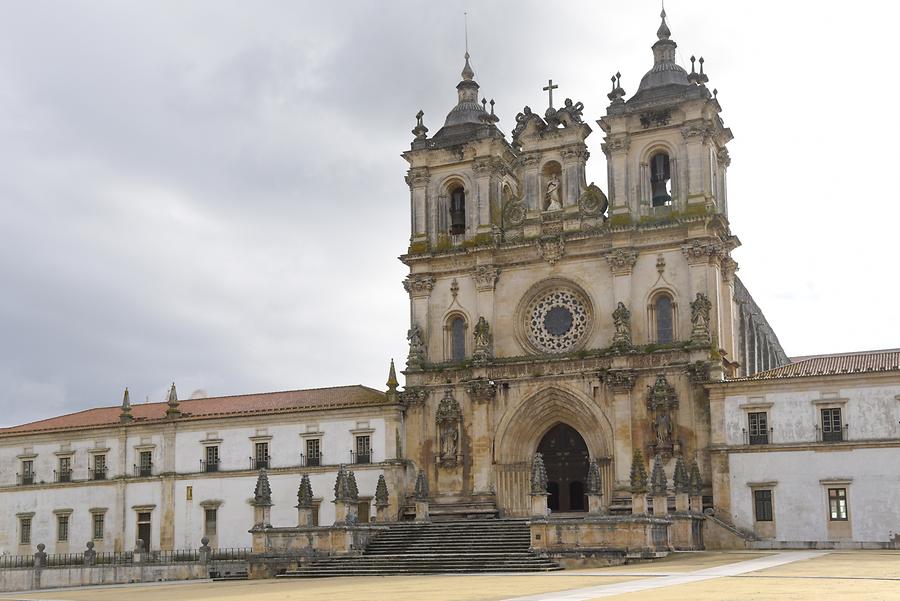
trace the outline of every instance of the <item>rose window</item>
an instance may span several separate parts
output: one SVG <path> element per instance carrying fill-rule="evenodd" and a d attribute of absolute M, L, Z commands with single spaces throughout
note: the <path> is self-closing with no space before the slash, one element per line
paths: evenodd
<path fill-rule="evenodd" d="M 536 349 L 548 353 L 563 353 L 574 349 L 587 333 L 590 323 L 590 314 L 586 303 L 581 295 L 570 289 L 562 287 L 555 287 L 540 294 L 528 305 L 525 314 L 527 339 Z"/>

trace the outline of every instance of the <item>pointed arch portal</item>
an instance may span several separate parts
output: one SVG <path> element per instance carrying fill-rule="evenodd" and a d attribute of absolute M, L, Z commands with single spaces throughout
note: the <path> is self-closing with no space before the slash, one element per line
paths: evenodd
<path fill-rule="evenodd" d="M 587 446 L 581 435 L 572 427 L 563 423 L 557 423 L 542 438 L 537 449 L 543 456 L 548 475 L 549 509 L 556 512 L 586 511 L 587 507 L 584 484 L 588 469 L 589 455 Z"/>

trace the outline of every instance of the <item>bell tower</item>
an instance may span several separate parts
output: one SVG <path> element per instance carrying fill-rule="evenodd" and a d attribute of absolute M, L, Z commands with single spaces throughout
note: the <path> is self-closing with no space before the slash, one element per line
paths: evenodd
<path fill-rule="evenodd" d="M 612 78 L 612 91 L 607 95 L 611 101 L 606 116 L 597 121 L 606 136 L 603 148 L 608 161 L 611 214 L 614 224 L 692 214 L 720 214 L 727 218 L 726 170 L 730 162 L 726 145 L 733 137 L 719 116 L 721 109 L 716 97 L 717 92 L 708 90 L 703 57 L 697 61 L 692 55 L 690 74 L 675 62 L 677 43 L 672 40 L 664 9 L 653 48 L 654 65 L 641 79 L 637 92 L 625 102 L 619 74 Z"/>

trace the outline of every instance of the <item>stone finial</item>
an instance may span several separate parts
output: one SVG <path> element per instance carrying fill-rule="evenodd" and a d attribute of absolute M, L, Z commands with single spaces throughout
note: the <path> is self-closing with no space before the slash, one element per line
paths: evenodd
<path fill-rule="evenodd" d="M 531 480 L 531 495 L 548 493 L 548 477 L 541 452 L 536 452 L 532 461 Z"/>
<path fill-rule="evenodd" d="M 655 458 L 651 476 L 651 487 L 653 496 L 666 496 L 668 485 L 667 478 L 662 463 L 660 455 L 657 455 Z"/>
<path fill-rule="evenodd" d="M 389 505 L 389 495 L 384 475 L 380 474 L 378 480 L 375 493 L 375 503 L 376 507 L 385 507 Z"/>
<path fill-rule="evenodd" d="M 416 116 L 416 120 L 417 120 L 415 128 L 411 131 L 417 140 L 424 140 L 427 136 L 428 128 L 423 124 L 424 111 L 419 110 Z"/>
<path fill-rule="evenodd" d="M 465 61 L 464 67 L 461 74 L 462 79 L 468 81 L 474 79 L 474 72 L 469 63 L 470 54 L 466 51 L 464 55 Z"/>
<path fill-rule="evenodd" d="M 585 493 L 591 495 L 597 495 L 602 494 L 602 485 L 599 467 L 596 461 L 592 459 L 589 464 L 586 481 L 585 489 Z"/>
<path fill-rule="evenodd" d="M 414 496 L 417 501 L 427 501 L 429 497 L 429 486 L 425 471 L 420 469 L 417 474 L 414 491 Z"/>
<path fill-rule="evenodd" d="M 143 539 L 138 538 L 135 542 L 134 552 L 137 553 L 143 553 L 145 549 L 145 544 L 143 540 Z"/>
<path fill-rule="evenodd" d="M 399 383 L 397 377 L 393 357 L 390 362 L 389 375 L 386 384 L 389 393 L 396 393 Z"/>
<path fill-rule="evenodd" d="M 619 71 L 611 77 L 612 85 L 612 91 L 607 96 L 613 104 L 625 104 L 623 99 L 626 94 L 625 90 L 621 86 L 621 73 Z"/>
<path fill-rule="evenodd" d="M 127 423 L 133 421 L 132 410 L 130 399 L 129 391 L 127 387 L 126 387 L 124 392 L 120 415 L 119 418 L 121 423 Z"/>
<path fill-rule="evenodd" d="M 210 550 L 209 544 L 210 540 L 208 537 L 205 536 L 201 538 L 201 544 L 200 551 L 202 551 L 209 552 Z"/>
<path fill-rule="evenodd" d="M 690 493 L 690 480 L 689 475 L 685 467 L 682 456 L 677 456 L 676 463 L 673 475 L 673 484 L 677 493 Z"/>
<path fill-rule="evenodd" d="M 689 483 L 691 494 L 695 496 L 702 496 L 703 481 L 697 461 L 693 461 L 690 468 Z"/>
<path fill-rule="evenodd" d="M 644 459 L 640 448 L 634 449 L 632 464 L 630 472 L 630 491 L 633 493 L 646 493 L 648 489 L 648 477 L 646 469 L 644 465 Z"/>
<path fill-rule="evenodd" d="M 313 507 L 313 492 L 308 474 L 303 474 L 301 480 L 298 490 L 298 502 L 297 509 L 307 509 Z"/>
<path fill-rule="evenodd" d="M 179 402 L 174 381 L 169 390 L 168 394 L 166 414 L 167 418 L 176 418 L 181 416 L 181 412 L 179 406 Z"/>
<path fill-rule="evenodd" d="M 666 13 L 663 7 L 660 15 L 661 19 L 661 24 L 657 32 L 658 40 L 668 40 L 671 36 L 671 32 L 669 28 L 666 23 Z"/>
<path fill-rule="evenodd" d="M 34 562 L 34 567 L 37 568 L 45 566 L 47 562 L 47 553 L 44 551 L 46 547 L 42 542 L 37 545 L 37 551 L 33 554 Z"/>
<path fill-rule="evenodd" d="M 254 492 L 254 497 L 253 506 L 260 507 L 272 506 L 271 489 L 267 475 L 266 469 L 260 469 Z"/>
<path fill-rule="evenodd" d="M 94 542 L 89 540 L 86 544 L 86 549 L 83 553 L 83 565 L 87 566 L 91 566 L 95 565 L 96 561 L 96 557 L 97 553 L 94 549 Z"/>
<path fill-rule="evenodd" d="M 335 502 L 351 502 L 351 489 L 349 479 L 349 473 L 345 464 L 341 464 L 337 473 L 334 489 Z"/>
<path fill-rule="evenodd" d="M 359 491 L 356 478 L 354 472 L 350 470 L 347 477 L 349 491 L 350 497 L 351 502 L 358 502 L 359 496 Z"/>

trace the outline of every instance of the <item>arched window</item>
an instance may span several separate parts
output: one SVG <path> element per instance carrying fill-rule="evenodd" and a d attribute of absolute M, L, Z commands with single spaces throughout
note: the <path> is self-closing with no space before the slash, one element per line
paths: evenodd
<path fill-rule="evenodd" d="M 656 342 L 661 343 L 671 343 L 674 339 L 674 316 L 673 303 L 671 297 L 666 294 L 660 294 L 656 299 L 653 305 L 656 335 Z"/>
<path fill-rule="evenodd" d="M 652 198 L 652 207 L 659 207 L 668 206 L 672 204 L 671 185 L 670 160 L 668 154 L 659 151 L 650 158 L 650 178 Z"/>
<path fill-rule="evenodd" d="M 464 318 L 460 316 L 454 316 L 450 321 L 449 327 L 450 339 L 450 357 L 453 362 L 460 362 L 465 360 L 466 354 L 466 324 Z"/>
<path fill-rule="evenodd" d="M 466 218 L 465 211 L 466 207 L 465 192 L 462 186 L 457 185 L 450 190 L 450 205 L 449 209 L 450 215 L 450 235 L 464 234 L 466 229 Z"/>

